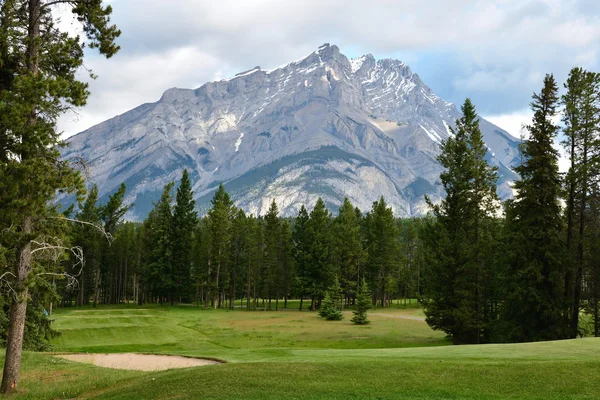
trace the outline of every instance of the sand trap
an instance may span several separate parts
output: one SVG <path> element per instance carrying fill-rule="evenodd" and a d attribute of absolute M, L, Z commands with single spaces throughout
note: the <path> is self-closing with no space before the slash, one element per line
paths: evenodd
<path fill-rule="evenodd" d="M 213 360 L 176 356 L 162 355 L 153 355 L 130 353 L 116 353 L 114 354 L 71 354 L 55 355 L 58 357 L 69 360 L 74 361 L 93 364 L 97 366 L 116 369 L 136 370 L 147 371 L 155 371 L 182 368 L 186 368 L 216 364 L 221 363 Z"/>

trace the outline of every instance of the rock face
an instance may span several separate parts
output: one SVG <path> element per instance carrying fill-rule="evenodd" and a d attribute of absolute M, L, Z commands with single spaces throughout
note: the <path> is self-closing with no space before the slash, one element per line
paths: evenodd
<path fill-rule="evenodd" d="M 90 180 L 98 184 L 101 196 L 106 197 L 124 181 L 128 188 L 127 201 L 135 203 L 129 218 L 144 219 L 167 182 L 179 179 L 184 168 L 188 169 L 193 183 L 199 212 L 206 211 L 216 186 L 222 181 L 238 207 L 255 214 L 264 214 L 273 198 L 284 215 L 295 215 L 303 203 L 311 208 L 320 196 L 334 211 L 346 196 L 363 211 L 370 209 L 372 202 L 383 195 L 397 216 L 421 215 L 427 212 L 424 193 L 439 201 L 443 193 L 439 180 L 440 166 L 435 160 L 441 141 L 446 139 L 460 114 L 455 106 L 436 96 L 406 64 L 392 59 L 375 60 L 371 54 L 350 60 L 340 52 L 337 46 L 326 44 L 305 58 L 271 71 L 255 68 L 237 75 L 231 79 L 208 83 L 195 90 L 173 88 L 166 91 L 158 102 L 143 105 L 91 128 L 69 139 L 70 145 L 64 152 L 63 157 L 81 157 L 89 162 Z M 489 151 L 488 160 L 499 167 L 499 192 L 502 198 L 512 194 L 508 183 L 516 178 L 510 167 L 519 161 L 518 142 L 505 131 L 482 119 L 481 126 Z"/>

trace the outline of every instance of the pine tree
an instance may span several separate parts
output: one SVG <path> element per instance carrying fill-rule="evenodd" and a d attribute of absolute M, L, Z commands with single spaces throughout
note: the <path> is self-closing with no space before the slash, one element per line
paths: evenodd
<path fill-rule="evenodd" d="M 310 217 L 307 223 L 307 231 L 306 231 L 308 243 L 307 250 L 307 260 L 308 280 L 312 297 L 311 310 L 316 310 L 328 286 L 332 281 L 333 277 L 331 251 L 332 238 L 331 225 L 331 217 L 330 213 L 327 209 L 323 200 L 319 198 L 310 214 Z"/>
<path fill-rule="evenodd" d="M 18 255 L 15 261 L 12 286 L 18 289 L 11 306 L 10 325 L 1 391 L 5 394 L 16 389 L 18 382 L 28 297 L 30 289 L 34 292 L 33 281 L 29 282 L 32 269 L 32 239 L 39 239 L 46 222 L 60 219 L 50 218 L 52 209 L 46 206 L 54 199 L 57 192 L 83 192 L 81 175 L 73 170 L 70 161 L 60 159 L 58 148 L 61 144 L 60 133 L 55 130 L 57 118 L 73 107 L 84 106 L 89 93 L 87 84 L 76 79 L 76 73 L 83 63 L 83 41 L 78 37 L 70 37 L 55 26 L 56 4 L 64 3 L 84 26 L 84 33 L 89 41 L 89 47 L 99 49 L 100 53 L 108 57 L 113 55 L 120 49 L 113 43 L 121 32 L 109 24 L 110 6 L 103 7 L 101 0 L 93 1 L 78 0 L 59 2 L 45 2 L 41 0 L 8 0 L 0 2 L 0 130 L 0 193 L 5 194 L 0 201 L 0 209 L 14 216 L 14 232 L 19 238 L 14 249 Z"/>
<path fill-rule="evenodd" d="M 73 244 L 82 248 L 85 259 L 85 263 L 82 269 L 79 278 L 79 285 L 76 303 L 79 306 L 88 304 L 90 292 L 93 292 L 96 274 L 100 271 L 101 254 L 101 250 L 104 240 L 97 229 L 92 226 L 85 224 L 75 224 L 73 228 Z M 79 205 L 80 210 L 75 216 L 77 220 L 89 223 L 98 226 L 101 224 L 100 208 L 98 204 L 98 187 L 93 184 L 84 203 Z"/>
<path fill-rule="evenodd" d="M 311 280 L 309 266 L 309 248 L 310 244 L 308 234 L 308 229 L 309 215 L 304 205 L 302 205 L 296 218 L 292 237 L 294 245 L 294 256 L 297 273 L 296 281 L 297 291 L 300 296 L 300 303 L 299 308 L 302 312 L 304 299 L 305 295 L 309 294 Z"/>
<path fill-rule="evenodd" d="M 368 282 L 371 282 L 371 286 L 376 288 L 374 295 L 374 304 L 380 303 L 382 307 L 388 306 L 390 299 L 390 295 L 386 290 L 386 283 L 390 276 L 395 275 L 399 266 L 398 260 L 399 256 L 399 250 L 398 233 L 392 210 L 386 203 L 382 196 L 379 200 L 373 203 L 372 209 L 365 218 L 366 243 L 366 247 L 368 255 L 366 263 L 367 268 L 366 275 Z"/>
<path fill-rule="evenodd" d="M 323 300 L 321 307 L 318 312 L 318 315 L 328 320 L 333 320 L 338 321 L 343 319 L 342 308 L 342 299 L 343 293 L 338 279 L 336 275 L 333 281 L 332 285 L 328 289 Z"/>
<path fill-rule="evenodd" d="M 456 123 L 457 128 L 444 144 L 438 160 L 445 169 L 440 176 L 447 197 L 437 206 L 427 199 L 435 217 L 427 221 L 424 238 L 430 267 L 427 279 L 427 291 L 424 303 L 427 323 L 434 329 L 442 330 L 452 337 L 454 344 L 469 343 L 480 343 L 483 336 L 489 337 L 490 323 L 494 318 L 488 311 L 490 276 L 492 270 L 490 252 L 495 246 L 493 235 L 494 219 L 498 206 L 496 191 L 497 172 L 485 160 L 487 150 L 479 126 L 479 118 L 471 101 L 467 99 L 461 109 L 463 115 Z"/>
<path fill-rule="evenodd" d="M 371 307 L 371 295 L 367 284 L 365 279 L 363 278 L 357 294 L 356 302 L 355 307 L 353 311 L 354 316 L 351 321 L 355 324 L 360 325 L 365 325 L 371 323 L 368 319 L 367 312 Z"/>
<path fill-rule="evenodd" d="M 228 252 L 230 248 L 232 234 L 231 229 L 233 216 L 235 213 L 235 208 L 222 183 L 217 190 L 211 202 L 212 206 L 208 213 L 207 225 L 208 243 L 208 268 L 209 290 L 211 298 L 211 304 L 215 309 L 221 306 L 224 290 L 223 277 L 227 277 L 226 270 L 228 266 L 229 256 Z"/>
<path fill-rule="evenodd" d="M 356 294 L 360 280 L 361 266 L 363 265 L 365 257 L 361 235 L 360 220 L 348 198 L 345 198 L 334 221 L 333 230 L 334 235 L 333 256 L 335 267 L 335 273 L 340 276 L 341 284 L 348 300 Z"/>
<path fill-rule="evenodd" d="M 570 335 L 573 339 L 578 334 L 579 318 L 581 307 L 582 284 L 584 272 L 587 266 L 586 253 L 588 252 L 586 234 L 590 226 L 590 193 L 600 171 L 600 137 L 600 74 L 589 72 L 579 68 L 573 68 L 565 85 L 567 93 L 561 97 L 565 109 L 563 118 L 565 139 L 563 145 L 569 153 L 570 167 L 566 177 L 567 196 L 566 201 L 567 232 L 566 245 L 570 257 L 565 280 L 565 296 L 570 308 L 567 312 L 570 326 Z"/>
<path fill-rule="evenodd" d="M 264 298 L 268 298 L 268 308 L 271 309 L 271 301 L 272 297 L 279 298 L 275 295 L 278 284 L 277 279 L 279 274 L 282 246 L 280 220 L 278 215 L 279 213 L 275 200 L 273 200 L 267 213 L 264 218 L 265 222 L 264 228 L 265 230 L 264 236 L 265 244 L 264 268 L 262 274 L 263 280 L 262 284 L 263 288 L 262 293 Z"/>
<path fill-rule="evenodd" d="M 173 212 L 172 254 L 172 280 L 174 285 L 170 291 L 174 292 L 169 295 L 171 302 L 176 297 L 188 297 L 191 291 L 190 279 L 191 277 L 191 256 L 190 251 L 192 247 L 194 229 L 197 223 L 197 215 L 195 209 L 195 202 L 193 198 L 193 193 L 187 170 L 184 169 L 180 183 L 176 195 L 176 201 Z"/>
<path fill-rule="evenodd" d="M 116 271 L 118 268 L 118 259 L 115 246 L 111 246 L 108 241 L 104 240 L 101 243 L 101 251 L 102 257 L 100 265 L 100 269 L 96 271 L 95 284 L 94 306 L 96 305 L 101 288 L 104 295 L 103 302 L 116 304 L 118 299 L 116 293 Z M 126 190 L 126 186 L 123 182 L 119 187 L 117 191 L 110 195 L 106 204 L 101 206 L 99 212 L 104 231 L 111 235 L 114 241 L 118 236 L 118 227 L 130 206 L 124 205 Z"/>
<path fill-rule="evenodd" d="M 161 304 L 166 300 L 170 300 L 171 289 L 174 285 L 173 280 L 172 268 L 173 258 L 173 248 L 172 235 L 173 229 L 172 198 L 171 193 L 174 183 L 170 181 L 164 188 L 159 202 L 155 204 L 148 217 L 150 236 L 150 253 L 148 262 L 149 276 L 149 283 L 155 296 L 156 296 Z"/>
<path fill-rule="evenodd" d="M 568 337 L 568 325 L 564 317 L 566 306 L 564 298 L 564 282 L 566 269 L 564 261 L 564 246 L 561 237 L 563 227 L 560 204 L 561 190 L 561 179 L 558 168 L 558 151 L 552 146 L 559 127 L 552 120 L 557 115 L 558 97 L 558 89 L 553 75 L 547 75 L 544 80 L 544 86 L 541 92 L 533 95 L 531 106 L 534 116 L 531 125 L 527 127 L 529 138 L 522 146 L 524 161 L 516 170 L 522 178 L 513 185 L 516 191 L 515 198 L 507 204 L 507 226 L 509 241 L 510 261 L 507 273 L 508 280 L 508 292 L 505 299 L 503 320 L 505 340 L 519 341 L 554 340 Z"/>

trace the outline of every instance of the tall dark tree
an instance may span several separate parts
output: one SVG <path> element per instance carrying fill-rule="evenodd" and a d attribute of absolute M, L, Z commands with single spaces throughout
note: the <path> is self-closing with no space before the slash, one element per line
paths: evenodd
<path fill-rule="evenodd" d="M 282 241 L 281 234 L 281 222 L 279 218 L 279 212 L 275 200 L 273 200 L 267 213 L 264 218 L 265 223 L 264 226 L 265 231 L 264 235 L 265 241 L 265 255 L 262 275 L 263 279 L 262 285 L 263 287 L 262 291 L 263 297 L 268 299 L 268 308 L 271 309 L 271 301 L 273 296 L 278 300 L 279 296 L 276 293 L 279 287 L 278 283 L 279 272 L 281 264 Z"/>
<path fill-rule="evenodd" d="M 532 124 L 527 127 L 529 137 L 522 147 L 524 162 L 515 169 L 522 178 L 514 184 L 516 194 L 514 199 L 507 204 L 507 223 L 509 242 L 510 260 L 507 276 L 509 280 L 503 316 L 505 335 L 506 339 L 512 341 L 528 341 L 561 339 L 569 336 L 568 325 L 564 317 L 566 307 L 564 295 L 565 266 L 564 253 L 565 246 L 561 238 L 563 228 L 562 213 L 560 205 L 561 189 L 562 184 L 558 166 L 558 151 L 552 146 L 559 128 L 552 119 L 557 115 L 558 99 L 558 88 L 553 75 L 547 75 L 544 80 L 544 86 L 539 94 L 534 94 L 531 106 L 534 115 Z"/>
<path fill-rule="evenodd" d="M 350 298 L 356 295 L 361 277 L 361 269 L 365 260 L 365 254 L 361 234 L 360 219 L 348 198 L 345 198 L 334 221 L 333 228 L 333 257 L 335 272 L 340 278 L 341 284 L 348 302 Z"/>
<path fill-rule="evenodd" d="M 103 240 L 101 243 L 101 263 L 96 271 L 95 278 L 94 306 L 96 305 L 101 290 L 104 303 L 118 303 L 116 275 L 119 267 L 119 263 L 116 251 L 117 249 L 111 245 L 109 241 Z M 117 230 L 124 216 L 131 206 L 125 204 L 126 185 L 122 182 L 117 191 L 110 195 L 107 203 L 100 207 L 99 213 L 103 226 L 105 232 L 114 238 L 118 235 Z"/>
<path fill-rule="evenodd" d="M 471 343 L 480 343 L 489 328 L 491 317 L 488 312 L 487 298 L 491 272 L 490 253 L 494 246 L 492 234 L 494 225 L 493 220 L 498 210 L 498 199 L 496 193 L 496 169 L 488 165 L 485 159 L 487 151 L 479 126 L 479 118 L 471 101 L 467 99 L 461 109 L 463 115 L 456 123 L 457 128 L 444 144 L 438 160 L 445 169 L 440 176 L 447 197 L 437 206 L 427 199 L 435 218 L 429 220 L 426 226 L 425 245 L 430 267 L 427 279 L 427 292 L 424 302 L 428 325 L 443 331 L 451 336 L 454 344 Z"/>
<path fill-rule="evenodd" d="M 228 266 L 229 256 L 228 252 L 230 247 L 232 234 L 231 229 L 235 208 L 222 183 L 217 190 L 211 202 L 212 206 L 208 213 L 207 225 L 208 255 L 208 272 L 209 288 L 211 299 L 211 305 L 215 308 L 219 307 L 223 300 L 223 277 L 226 276 L 225 270 Z"/>
<path fill-rule="evenodd" d="M 17 388 L 29 287 L 28 281 L 34 260 L 31 240 L 39 238 L 40 228 L 47 220 L 49 203 L 59 190 L 71 192 L 82 187 L 79 174 L 73 171 L 71 163 L 60 159 L 58 149 L 61 144 L 60 133 L 55 128 L 58 117 L 72 107 L 84 106 L 89 93 L 87 84 L 76 79 L 76 74 L 83 61 L 83 41 L 78 37 L 72 37 L 55 26 L 55 6 L 62 3 L 71 10 L 82 24 L 90 47 L 98 49 L 109 58 L 119 50 L 113 41 L 121 34 L 109 21 L 111 6 L 103 7 L 100 0 L 47 1 L 41 0 L 5 0 L 0 3 L 0 61 L 2 65 L 0 81 L 0 152 L 0 192 L 11 194 L 2 198 L 1 210 L 15 214 L 14 232 L 19 237 L 15 250 L 18 254 L 14 264 L 14 287 L 19 288 L 11 307 L 10 325 L 1 391 L 7 393 Z"/>
<path fill-rule="evenodd" d="M 310 285 L 311 279 L 309 267 L 309 245 L 310 247 L 308 228 L 308 223 L 310 218 L 307 210 L 304 205 L 302 205 L 296 218 L 293 234 L 294 250 L 294 256 L 296 267 L 296 281 L 297 291 L 300 296 L 300 311 L 302 311 L 304 298 L 310 292 Z"/>
<path fill-rule="evenodd" d="M 149 277 L 149 283 L 156 298 L 162 303 L 167 300 L 173 302 L 172 296 L 174 284 L 172 271 L 173 259 L 173 249 L 172 234 L 173 230 L 172 199 L 171 193 L 174 183 L 170 181 L 164 188 L 160 200 L 156 203 L 147 220 L 150 237 L 150 252 L 148 261 Z"/>
<path fill-rule="evenodd" d="M 388 206 L 383 196 L 379 200 L 373 203 L 372 210 L 365 216 L 366 248 L 368 256 L 366 262 L 366 269 L 365 273 L 367 280 L 374 289 L 373 294 L 373 300 L 375 305 L 379 302 L 382 307 L 388 306 L 391 299 L 387 283 L 396 273 L 399 266 L 399 250 L 398 233 L 394 218 L 392 209 Z"/>
<path fill-rule="evenodd" d="M 80 224 L 78 223 L 73 226 L 74 245 L 81 247 L 85 258 L 85 263 L 79 276 L 79 284 L 76 304 L 80 306 L 88 303 L 90 294 L 94 289 L 96 272 L 100 270 L 101 256 L 101 250 L 104 240 L 97 228 L 87 224 Z M 98 204 L 98 187 L 93 184 L 84 203 L 79 204 L 80 211 L 76 215 L 76 219 L 90 224 L 99 226 L 101 223 L 100 208 Z"/>
<path fill-rule="evenodd" d="M 563 118 L 565 139 L 563 145 L 569 153 L 570 167 L 566 177 L 566 187 L 567 191 L 566 204 L 567 229 L 566 246 L 569 253 L 569 265 L 566 272 L 565 285 L 565 296 L 570 308 L 567 313 L 570 326 L 570 336 L 574 338 L 578 335 L 579 317 L 581 309 L 583 275 L 588 263 L 586 255 L 588 241 L 586 237 L 590 227 L 590 192 L 597 179 L 600 172 L 600 74 L 594 73 L 578 68 L 573 68 L 565 85 L 567 93 L 561 97 L 564 108 L 564 114 Z"/>
<path fill-rule="evenodd" d="M 191 250 L 193 242 L 193 237 L 194 229 L 197 223 L 197 214 L 195 210 L 195 202 L 193 198 L 193 193 L 187 170 L 184 169 L 180 183 L 176 195 L 176 200 L 173 212 L 172 253 L 172 259 L 173 289 L 178 291 L 170 295 L 172 301 L 175 297 L 190 296 L 192 288 L 190 284 L 191 272 Z"/>
<path fill-rule="evenodd" d="M 307 252 L 307 273 L 309 289 L 312 297 L 311 305 L 311 309 L 315 310 L 324 295 L 326 290 L 333 280 L 332 255 L 332 242 L 331 215 L 326 206 L 323 200 L 319 198 L 310 214 L 306 229 L 306 236 L 308 241 Z"/>

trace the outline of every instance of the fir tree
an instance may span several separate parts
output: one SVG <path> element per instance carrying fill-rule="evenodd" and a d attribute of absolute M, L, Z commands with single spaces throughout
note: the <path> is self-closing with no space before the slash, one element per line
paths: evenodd
<path fill-rule="evenodd" d="M 365 256 L 361 234 L 360 220 L 354 208 L 346 197 L 334 221 L 333 230 L 334 235 L 333 256 L 335 267 L 335 273 L 340 276 L 341 284 L 344 291 L 348 299 L 356 294 L 360 278 L 361 268 L 364 262 Z"/>
<path fill-rule="evenodd" d="M 365 218 L 366 246 L 368 256 L 366 262 L 367 269 L 366 276 L 371 285 L 376 288 L 374 295 L 374 304 L 380 303 L 381 307 L 385 307 L 389 304 L 390 294 L 386 290 L 386 283 L 389 277 L 395 274 L 399 265 L 398 260 L 399 252 L 398 233 L 392 210 L 386 203 L 382 196 L 379 200 L 373 203 L 372 209 Z"/>
<path fill-rule="evenodd" d="M 207 223 L 208 257 L 208 275 L 209 285 L 208 289 L 210 293 L 211 305 L 216 309 L 222 303 L 223 297 L 223 277 L 228 275 L 224 272 L 228 266 L 229 256 L 228 252 L 230 248 L 232 233 L 231 229 L 233 216 L 235 213 L 235 208 L 222 183 L 217 190 L 211 202 L 212 206 L 208 213 Z"/>
<path fill-rule="evenodd" d="M 552 120 L 557 115 L 558 99 L 558 89 L 553 75 L 547 75 L 544 80 L 544 86 L 541 92 L 533 95 L 531 106 L 534 115 L 532 124 L 527 127 L 529 137 L 522 147 L 524 161 L 516 170 L 522 178 L 513 185 L 516 191 L 515 198 L 507 204 L 507 225 L 509 241 L 510 261 L 507 272 L 508 282 L 508 291 L 505 301 L 503 321 L 505 339 L 512 341 L 554 340 L 568 337 L 568 324 L 564 317 L 566 306 L 564 298 L 564 282 L 566 269 L 564 261 L 564 246 L 561 237 L 563 227 L 560 204 L 561 190 L 561 179 L 558 168 L 558 153 L 553 144 L 559 127 Z"/>
<path fill-rule="evenodd" d="M 328 289 L 323 300 L 321 307 L 319 310 L 318 315 L 328 320 L 333 320 L 338 321 L 343 319 L 342 308 L 342 298 L 343 292 L 338 280 L 337 275 L 333 281 L 332 285 Z"/>
<path fill-rule="evenodd" d="M 149 229 L 151 237 L 150 242 L 149 268 L 149 283 L 155 295 L 161 304 L 166 300 L 170 300 L 171 289 L 174 285 L 172 272 L 173 252 L 172 234 L 173 230 L 172 198 L 171 193 L 174 183 L 170 181 L 164 188 L 160 200 L 155 205 L 148 218 L 149 224 Z"/>
<path fill-rule="evenodd" d="M 301 312 L 303 308 L 304 297 L 309 293 L 310 284 L 311 280 L 309 268 L 309 248 L 310 244 L 308 234 L 308 229 L 309 215 L 304 205 L 302 205 L 296 218 L 292 237 L 294 246 L 294 257 L 297 271 L 296 284 L 298 293 L 300 296 L 300 304 L 299 308 Z"/>
<path fill-rule="evenodd" d="M 311 213 L 307 225 L 306 237 L 308 242 L 307 251 L 307 270 L 308 283 L 312 297 L 311 310 L 315 310 L 318 306 L 323 295 L 326 289 L 331 282 L 333 277 L 331 251 L 332 238 L 331 225 L 331 217 L 330 213 L 327 209 L 323 200 L 319 197 Z"/>
<path fill-rule="evenodd" d="M 452 337 L 454 344 L 469 343 L 480 343 L 482 336 L 489 337 L 490 323 L 494 318 L 488 311 L 490 276 L 492 270 L 490 253 L 495 245 L 492 233 L 494 224 L 493 220 L 497 210 L 496 182 L 497 178 L 496 169 L 488 165 L 485 159 L 487 151 L 479 126 L 479 119 L 471 101 L 467 99 L 461 109 L 463 115 L 456 123 L 457 128 L 443 145 L 438 160 L 445 169 L 440 176 L 447 197 L 437 206 L 427 199 L 435 218 L 427 220 L 425 241 L 430 267 L 427 280 L 428 290 L 424 301 L 426 320 L 431 327 L 445 332 Z"/>
<path fill-rule="evenodd" d="M 371 295 L 369 291 L 368 286 L 365 279 L 363 279 L 359 288 L 357 295 L 355 307 L 353 311 L 354 316 L 351 321 L 355 324 L 362 325 L 369 324 L 370 322 L 368 319 L 367 312 L 371 307 Z"/>
<path fill-rule="evenodd" d="M 264 218 L 265 222 L 264 226 L 265 230 L 264 236 L 265 242 L 264 270 L 262 274 L 263 280 L 263 298 L 268 298 L 268 308 L 271 309 L 271 300 L 275 294 L 275 290 L 278 286 L 277 278 L 279 274 L 282 246 L 279 213 L 275 200 L 273 200 L 267 213 Z"/>
<path fill-rule="evenodd" d="M 86 224 L 75 224 L 73 228 L 73 244 L 82 248 L 85 258 L 85 263 L 82 269 L 79 278 L 79 286 L 76 304 L 80 306 L 88 303 L 90 294 L 95 289 L 94 284 L 100 270 L 101 256 L 101 249 L 104 243 L 104 238 L 102 238 L 97 228 Z M 75 216 L 77 220 L 99 226 L 101 223 L 100 208 L 98 204 L 98 187 L 93 184 L 84 203 L 79 205 L 80 210 Z"/>
<path fill-rule="evenodd" d="M 586 255 L 588 242 L 586 235 L 591 227 L 590 214 L 590 193 L 600 173 L 600 96 L 600 74 L 594 73 L 578 68 L 573 68 L 565 85 L 567 93 L 561 97 L 564 108 L 564 138 L 563 145 L 569 154 L 570 162 L 570 167 L 566 177 L 566 210 L 567 224 L 566 247 L 570 256 L 565 279 L 565 296 L 569 307 L 568 314 L 570 334 L 572 338 L 576 337 L 578 332 L 584 270 L 589 266 Z"/>
<path fill-rule="evenodd" d="M 192 247 L 194 229 L 197 223 L 197 215 L 194 209 L 195 203 L 193 197 L 193 193 L 187 170 L 184 169 L 180 183 L 176 195 L 176 200 L 173 212 L 172 254 L 172 261 L 173 287 L 170 296 L 172 302 L 175 296 L 188 296 L 191 289 L 190 283 L 191 273 L 191 263 L 190 250 Z"/>

